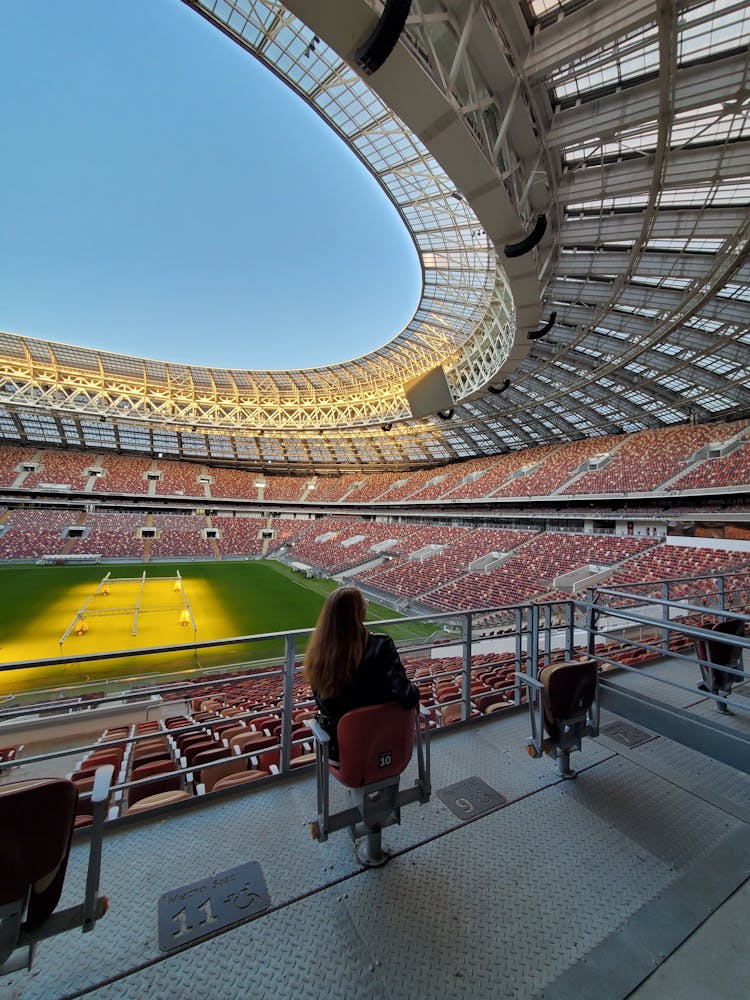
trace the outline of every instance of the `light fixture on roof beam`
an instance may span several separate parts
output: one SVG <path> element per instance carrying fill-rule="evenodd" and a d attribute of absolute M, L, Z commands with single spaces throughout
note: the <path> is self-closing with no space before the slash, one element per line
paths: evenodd
<path fill-rule="evenodd" d="M 513 258 L 522 256 L 529 252 L 540 242 L 547 228 L 547 220 L 546 215 L 542 212 L 537 218 L 535 225 L 528 235 L 516 243 L 508 244 L 504 245 L 504 253 L 506 257 Z"/>
<path fill-rule="evenodd" d="M 384 423 L 381 428 L 384 432 L 390 432 L 392 429 L 392 423 L 388 422 L 389 423 Z"/>
<path fill-rule="evenodd" d="M 506 378 L 503 383 L 501 387 L 494 386 L 490 384 L 486 387 L 491 394 L 501 394 L 507 390 L 510 386 L 511 382 L 510 378 Z"/>
<path fill-rule="evenodd" d="M 455 412 L 454 408 L 450 408 L 450 409 L 446 411 L 439 410 L 435 413 L 440 419 L 445 420 L 449 420 L 453 418 Z"/>
<path fill-rule="evenodd" d="M 400 37 L 406 22 L 411 6 L 411 0 L 387 0 L 382 14 L 371 33 L 362 45 L 355 51 L 354 58 L 355 62 L 365 75 L 370 75 L 378 70 L 385 62 L 393 50 Z"/>
<path fill-rule="evenodd" d="M 547 322 L 540 328 L 536 330 L 527 332 L 527 338 L 531 340 L 537 340 L 545 336 L 551 330 L 555 323 L 557 314 L 556 311 L 552 311 Z"/>

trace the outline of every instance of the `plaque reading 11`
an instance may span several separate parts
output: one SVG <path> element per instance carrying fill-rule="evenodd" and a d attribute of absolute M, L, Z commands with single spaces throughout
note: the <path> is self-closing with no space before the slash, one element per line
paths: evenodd
<path fill-rule="evenodd" d="M 169 951 L 265 911 L 271 905 L 262 870 L 258 862 L 252 861 L 230 870 L 212 875 L 186 886 L 171 890 L 160 897 L 158 907 L 159 946 L 161 951 Z"/>

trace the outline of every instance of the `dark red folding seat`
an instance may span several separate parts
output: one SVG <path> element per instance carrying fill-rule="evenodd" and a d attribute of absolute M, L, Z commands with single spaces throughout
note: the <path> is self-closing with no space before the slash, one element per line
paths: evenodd
<path fill-rule="evenodd" d="M 595 696 L 597 676 L 597 664 L 592 660 L 552 664 L 542 669 L 539 674 L 539 679 L 543 685 L 543 700 L 545 725 L 550 737 L 556 742 L 560 741 L 562 724 L 567 720 L 584 716 L 591 705 Z"/>
<path fill-rule="evenodd" d="M 732 671 L 743 671 L 743 649 L 738 645 L 718 640 L 709 640 L 697 639 L 695 643 L 696 653 L 699 659 L 702 681 L 699 685 L 701 689 L 716 695 L 728 697 L 734 684 L 743 679 Z M 729 636 L 745 637 L 744 621 L 737 619 L 728 619 L 711 625 L 711 631 Z M 723 714 L 732 714 L 724 701 L 717 701 L 717 708 Z"/>
<path fill-rule="evenodd" d="M 406 710 L 395 702 L 382 705 L 369 706 L 346 713 L 340 720 L 337 728 L 340 756 L 340 762 L 330 764 L 330 770 L 343 785 L 354 788 L 380 781 L 399 775 L 408 765 L 414 750 L 415 710 Z"/>
<path fill-rule="evenodd" d="M 231 748 L 238 748 L 237 752 L 241 753 L 246 753 L 256 750 L 261 750 L 273 746 L 278 742 L 274 737 L 248 730 L 247 735 L 239 734 L 231 738 L 230 743 Z"/>
<path fill-rule="evenodd" d="M 208 739 L 201 742 L 196 742 L 189 745 L 181 752 L 184 758 L 187 766 L 192 766 L 197 756 L 204 752 L 211 751 L 217 749 L 225 749 L 214 740 Z"/>
<path fill-rule="evenodd" d="M 152 721 L 154 722 L 145 722 L 137 723 L 135 728 L 136 734 L 141 735 L 153 732 L 159 732 L 161 729 L 159 722 Z"/>
<path fill-rule="evenodd" d="M 31 929 L 40 925 L 54 910 L 60 898 L 64 881 L 78 798 L 78 790 L 73 782 L 63 779 L 42 779 L 37 781 L 13 783 L 0 788 L 0 853 L 5 860 L 0 902 L 3 906 L 24 898 L 29 889 L 30 893 L 25 924 Z"/>
<path fill-rule="evenodd" d="M 156 761 L 140 766 L 132 771 L 130 781 L 136 782 L 146 778 L 151 778 L 161 774 L 161 779 L 148 782 L 142 785 L 135 785 L 129 789 L 128 800 L 129 805 L 133 805 L 142 798 L 159 794 L 163 792 L 183 789 L 184 783 L 182 775 L 173 773 L 177 767 L 174 761 Z"/>
<path fill-rule="evenodd" d="M 98 768 L 107 765 L 112 765 L 114 770 L 119 770 L 121 763 L 121 755 L 106 753 L 94 754 L 82 762 L 80 767 L 76 773 L 76 777 L 80 777 L 93 776 Z"/>
<path fill-rule="evenodd" d="M 189 766 L 199 768 L 206 764 L 220 760 L 228 759 L 232 753 L 228 748 L 222 745 L 214 744 L 214 748 L 199 750 L 192 758 L 189 762 Z"/>
<path fill-rule="evenodd" d="M 265 715 L 267 716 L 258 717 L 248 720 L 252 728 L 259 732 L 266 732 L 271 735 L 271 729 L 279 723 L 279 715 Z"/>
<path fill-rule="evenodd" d="M 217 723 L 211 723 L 210 727 L 209 727 L 212 733 L 220 737 L 223 732 L 230 729 L 234 729 L 238 726 L 235 720 L 227 720 L 226 721 Z"/>
<path fill-rule="evenodd" d="M 188 748 L 193 745 L 202 744 L 208 742 L 216 743 L 204 729 L 178 738 L 176 742 L 181 754 Z"/>
<path fill-rule="evenodd" d="M 505 696 L 503 693 L 495 692 L 481 695 L 474 699 L 477 709 L 484 714 L 494 705 L 501 703 L 505 704 Z"/>
<path fill-rule="evenodd" d="M 0 972 L 7 973 L 25 965 L 30 968 L 36 940 L 78 925 L 88 931 L 106 910 L 106 899 L 98 898 L 101 832 L 112 773 L 112 766 L 101 767 L 96 777 L 93 797 L 96 825 L 91 837 L 86 895 L 83 905 L 72 906 L 57 915 L 55 927 L 47 924 L 59 902 L 63 887 L 78 801 L 78 790 L 73 782 L 60 778 L 40 779 L 6 784 L 0 787 L 0 961 Z M 24 948 L 23 960 L 20 964 L 10 957 L 17 948 Z"/>
<path fill-rule="evenodd" d="M 372 866 L 383 864 L 389 856 L 382 848 L 381 833 L 383 827 L 400 822 L 400 806 L 414 801 L 427 802 L 430 796 L 429 753 L 429 730 L 420 727 L 420 716 L 426 716 L 425 710 L 405 709 L 394 702 L 356 709 L 344 715 L 338 722 L 339 762 L 330 762 L 328 755 L 329 736 L 315 719 L 308 723 L 316 741 L 316 767 L 318 798 L 318 816 L 311 824 L 311 831 L 314 838 L 325 842 L 330 832 L 349 827 L 354 839 L 365 836 L 367 842 L 358 849 L 357 856 L 363 865 Z M 329 808 L 329 772 L 352 791 L 354 806 L 332 815 Z M 415 736 L 418 755 L 419 778 L 411 788 L 399 790 L 400 776 L 407 766 L 414 752 Z"/>
<path fill-rule="evenodd" d="M 191 724 L 191 720 L 184 716 L 177 716 L 165 720 L 165 727 L 170 730 L 176 728 L 189 725 Z"/>
<path fill-rule="evenodd" d="M 167 760 L 172 760 L 172 755 L 170 749 L 166 744 L 162 746 L 142 749 L 138 754 L 133 756 L 132 765 L 133 769 L 154 761 Z"/>
<path fill-rule="evenodd" d="M 598 731 L 598 666 L 595 660 L 582 659 L 573 661 L 551 664 L 541 669 L 535 683 L 538 693 L 529 702 L 531 711 L 532 737 L 527 744 L 527 751 L 536 758 L 545 752 L 556 758 L 558 774 L 566 778 L 576 777 L 569 765 L 570 752 L 581 749 L 581 740 L 584 735 L 597 735 Z M 527 700 L 528 692 L 524 691 L 523 700 Z M 543 738 L 544 729 L 548 734 L 548 739 Z"/>

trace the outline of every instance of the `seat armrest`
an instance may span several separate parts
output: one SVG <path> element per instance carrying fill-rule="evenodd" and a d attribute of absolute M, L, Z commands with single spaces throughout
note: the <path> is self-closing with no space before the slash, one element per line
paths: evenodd
<path fill-rule="evenodd" d="M 114 771 L 114 766 L 110 764 L 98 767 L 95 773 L 91 800 L 94 804 L 106 801 L 108 797 Z"/>
<path fill-rule="evenodd" d="M 311 719 L 306 721 L 306 724 L 313 734 L 317 742 L 321 744 L 326 744 L 330 743 L 330 736 L 316 719 Z"/>

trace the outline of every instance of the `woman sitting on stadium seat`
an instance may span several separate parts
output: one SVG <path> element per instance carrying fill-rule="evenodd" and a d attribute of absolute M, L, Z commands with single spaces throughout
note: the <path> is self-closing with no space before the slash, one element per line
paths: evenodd
<path fill-rule="evenodd" d="M 393 641 L 389 636 L 369 632 L 364 625 L 367 604 L 359 590 L 353 587 L 343 587 L 331 593 L 325 603 L 309 643 L 305 658 L 305 676 L 312 689 L 319 712 L 318 719 L 331 738 L 328 754 L 332 760 L 338 761 L 336 734 L 339 718 L 355 708 L 395 701 L 405 708 L 414 708 L 419 702 L 419 691 L 408 679 Z"/>

